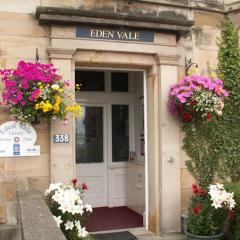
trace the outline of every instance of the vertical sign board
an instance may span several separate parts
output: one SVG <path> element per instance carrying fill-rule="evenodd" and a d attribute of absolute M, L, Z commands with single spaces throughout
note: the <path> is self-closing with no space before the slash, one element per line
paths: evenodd
<path fill-rule="evenodd" d="M 12 121 L 8 121 L 0 125 L 0 157 L 11 157 L 32 156 L 40 156 L 40 146 L 33 145 L 35 144 L 37 139 L 37 135 L 35 129 L 29 124 Z"/>

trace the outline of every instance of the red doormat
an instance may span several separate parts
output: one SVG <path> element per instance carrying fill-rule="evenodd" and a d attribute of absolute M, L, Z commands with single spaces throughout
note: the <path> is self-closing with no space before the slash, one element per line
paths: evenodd
<path fill-rule="evenodd" d="M 92 213 L 88 219 L 87 224 L 87 229 L 89 232 L 104 231 L 106 230 L 123 229 L 141 227 L 143 226 L 143 217 L 137 213 L 130 209 L 126 207 L 118 207 L 110 208 L 106 207 L 102 207 L 100 208 L 94 208 Z"/>

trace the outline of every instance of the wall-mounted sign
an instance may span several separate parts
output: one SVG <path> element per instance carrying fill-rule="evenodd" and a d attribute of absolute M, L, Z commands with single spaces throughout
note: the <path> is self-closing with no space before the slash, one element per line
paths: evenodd
<path fill-rule="evenodd" d="M 36 143 L 37 137 L 36 131 L 34 129 L 30 124 L 27 124 L 13 121 L 9 121 L 0 125 L 0 157 L 9 157 L 30 156 L 40 156 L 40 146 L 35 146 L 34 144 Z"/>
<path fill-rule="evenodd" d="M 69 135 L 67 134 L 57 134 L 53 136 L 54 143 L 68 143 L 69 141 Z"/>
<path fill-rule="evenodd" d="M 154 42 L 154 32 L 148 31 L 135 30 L 131 30 L 112 28 L 102 28 L 86 26 L 78 26 L 76 32 L 76 37 L 82 38 L 86 38 L 104 40 L 112 40 L 125 41 L 146 42 Z"/>

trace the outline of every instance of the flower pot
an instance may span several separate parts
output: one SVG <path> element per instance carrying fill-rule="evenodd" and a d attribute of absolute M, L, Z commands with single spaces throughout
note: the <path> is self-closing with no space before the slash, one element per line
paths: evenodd
<path fill-rule="evenodd" d="M 222 230 L 219 234 L 210 236 L 206 236 L 196 235 L 192 234 L 187 231 L 186 221 L 187 217 L 185 217 L 184 222 L 184 232 L 187 237 L 188 240 L 221 240 L 223 238 L 224 234 L 224 230 Z"/>
<path fill-rule="evenodd" d="M 223 237 L 223 232 L 219 233 L 218 235 L 208 236 L 204 236 L 194 235 L 190 233 L 187 232 L 185 228 L 185 233 L 187 237 L 188 240 L 221 240 Z"/>

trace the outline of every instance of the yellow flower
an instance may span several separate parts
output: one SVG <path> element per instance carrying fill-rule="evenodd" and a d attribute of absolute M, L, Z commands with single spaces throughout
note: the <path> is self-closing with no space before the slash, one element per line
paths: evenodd
<path fill-rule="evenodd" d="M 82 114 L 82 110 L 80 105 L 76 103 L 73 103 L 73 105 L 70 105 L 66 106 L 65 111 L 67 112 L 71 112 L 77 116 L 80 116 Z"/>
<path fill-rule="evenodd" d="M 80 91 L 80 86 L 82 85 L 78 84 L 75 84 L 75 89 L 76 91 Z"/>
<path fill-rule="evenodd" d="M 53 107 L 51 103 L 50 104 L 48 100 L 46 103 L 43 103 L 42 111 L 45 113 L 46 112 L 51 111 Z"/>
<path fill-rule="evenodd" d="M 36 104 L 35 107 L 36 110 L 40 109 L 40 108 L 39 104 Z"/>
<path fill-rule="evenodd" d="M 58 103 L 58 105 L 61 101 L 61 97 L 57 95 L 55 97 L 55 103 Z"/>
<path fill-rule="evenodd" d="M 60 93 L 64 92 L 63 91 L 63 89 L 61 88 L 57 91 Z"/>
<path fill-rule="evenodd" d="M 54 104 L 53 109 L 55 114 L 56 113 L 59 111 L 59 104 Z"/>

